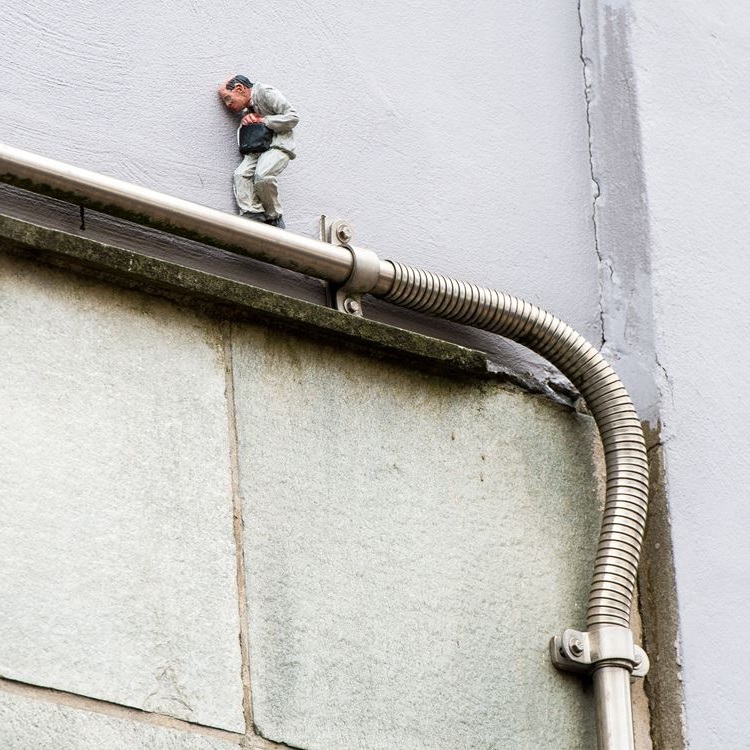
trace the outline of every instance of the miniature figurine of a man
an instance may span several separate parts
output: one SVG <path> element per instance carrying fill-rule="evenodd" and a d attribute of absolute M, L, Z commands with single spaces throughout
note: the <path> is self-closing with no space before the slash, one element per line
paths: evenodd
<path fill-rule="evenodd" d="M 299 119 L 298 115 L 282 93 L 273 87 L 260 83 L 252 83 L 245 75 L 235 75 L 219 87 L 219 95 L 227 109 L 233 113 L 244 113 L 239 127 L 261 124 L 270 130 L 270 143 L 265 150 L 246 154 L 233 176 L 233 186 L 235 199 L 241 216 L 280 228 L 285 228 L 278 193 L 277 177 L 295 156 L 293 130 Z"/>

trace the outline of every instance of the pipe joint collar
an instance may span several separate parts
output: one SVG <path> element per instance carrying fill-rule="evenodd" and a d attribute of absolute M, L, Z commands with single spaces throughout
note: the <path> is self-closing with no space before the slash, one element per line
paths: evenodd
<path fill-rule="evenodd" d="M 352 272 L 341 287 L 348 295 L 368 293 L 374 289 L 380 279 L 380 260 L 374 251 L 365 248 L 343 245 L 352 253 Z"/>

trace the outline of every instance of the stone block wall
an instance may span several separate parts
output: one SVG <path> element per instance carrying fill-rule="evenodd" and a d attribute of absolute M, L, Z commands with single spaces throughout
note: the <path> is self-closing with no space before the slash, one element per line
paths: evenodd
<path fill-rule="evenodd" d="M 0 256 L 0 338 L 4 345 L 0 407 L 0 551 L 0 746 L 11 748 L 272 748 L 275 744 L 310 749 L 590 748 L 594 735 L 592 698 L 581 680 L 554 672 L 546 653 L 549 636 L 582 624 L 598 526 L 598 447 L 591 420 L 543 398 L 485 378 L 428 371 L 394 355 L 386 359 L 352 349 L 324 332 L 317 337 L 229 314 L 223 316 L 173 301 L 39 263 L 15 246 Z"/>

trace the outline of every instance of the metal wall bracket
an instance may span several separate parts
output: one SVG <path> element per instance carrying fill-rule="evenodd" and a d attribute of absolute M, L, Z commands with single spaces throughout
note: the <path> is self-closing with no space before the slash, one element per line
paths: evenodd
<path fill-rule="evenodd" d="M 644 677 L 649 670 L 649 659 L 642 648 L 634 644 L 632 631 L 627 628 L 616 626 L 598 628 L 589 632 L 566 629 L 561 637 L 556 636 L 551 639 L 550 644 L 551 659 L 555 667 L 562 670 L 589 674 L 598 667 L 610 664 L 624 667 L 630 670 L 633 677 Z"/>
<path fill-rule="evenodd" d="M 325 215 L 321 215 L 320 230 L 320 240 L 344 247 L 351 252 L 353 260 L 352 272 L 347 280 L 340 287 L 326 281 L 327 299 L 329 306 L 347 314 L 362 317 L 362 295 L 375 287 L 380 273 L 380 262 L 378 257 L 373 251 L 362 248 L 356 248 L 349 244 L 353 237 L 353 229 L 349 223 L 340 219 L 329 221 Z"/>

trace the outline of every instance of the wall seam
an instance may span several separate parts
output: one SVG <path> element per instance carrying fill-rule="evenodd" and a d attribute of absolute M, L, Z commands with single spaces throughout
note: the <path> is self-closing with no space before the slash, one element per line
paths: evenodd
<path fill-rule="evenodd" d="M 644 538 L 638 581 L 640 607 L 643 623 L 644 646 L 651 660 L 651 667 L 645 681 L 645 688 L 651 710 L 651 736 L 654 750 L 684 750 L 687 746 L 684 696 L 682 682 L 681 640 L 679 630 L 679 611 L 676 596 L 676 574 L 671 540 L 672 536 L 665 475 L 665 443 L 662 439 L 659 425 L 655 428 L 643 422 L 649 459 L 650 489 L 650 505 Z"/>
<path fill-rule="evenodd" d="M 222 338 L 225 375 L 225 392 L 227 407 L 230 470 L 232 493 L 233 527 L 236 555 L 236 577 L 238 597 L 239 639 L 241 658 L 241 678 L 243 689 L 243 710 L 246 736 L 252 734 L 254 725 L 253 718 L 249 660 L 249 628 L 244 549 L 244 527 L 242 509 L 242 500 L 239 477 L 239 453 L 234 382 L 232 331 L 232 324 L 225 321 L 222 325 Z"/>
<path fill-rule="evenodd" d="M 233 325 L 226 320 L 221 327 L 225 376 L 225 389 L 227 408 L 233 513 L 233 526 L 236 554 L 236 571 L 239 623 L 240 627 L 239 638 L 241 657 L 241 677 L 243 688 L 243 711 L 245 722 L 245 734 L 241 747 L 245 750 L 296 750 L 290 746 L 270 741 L 258 734 L 254 723 L 250 669 L 250 648 L 247 585 L 247 579 L 245 570 L 243 501 L 240 484 L 239 447 L 235 392 L 233 335 Z"/>
<path fill-rule="evenodd" d="M 236 742 L 242 741 L 243 735 L 234 732 L 177 718 L 163 714 L 147 711 L 137 708 L 52 688 L 0 677 L 0 693 L 21 696 L 28 699 L 36 700 L 116 718 L 168 729 L 175 729 L 212 738 Z"/>

